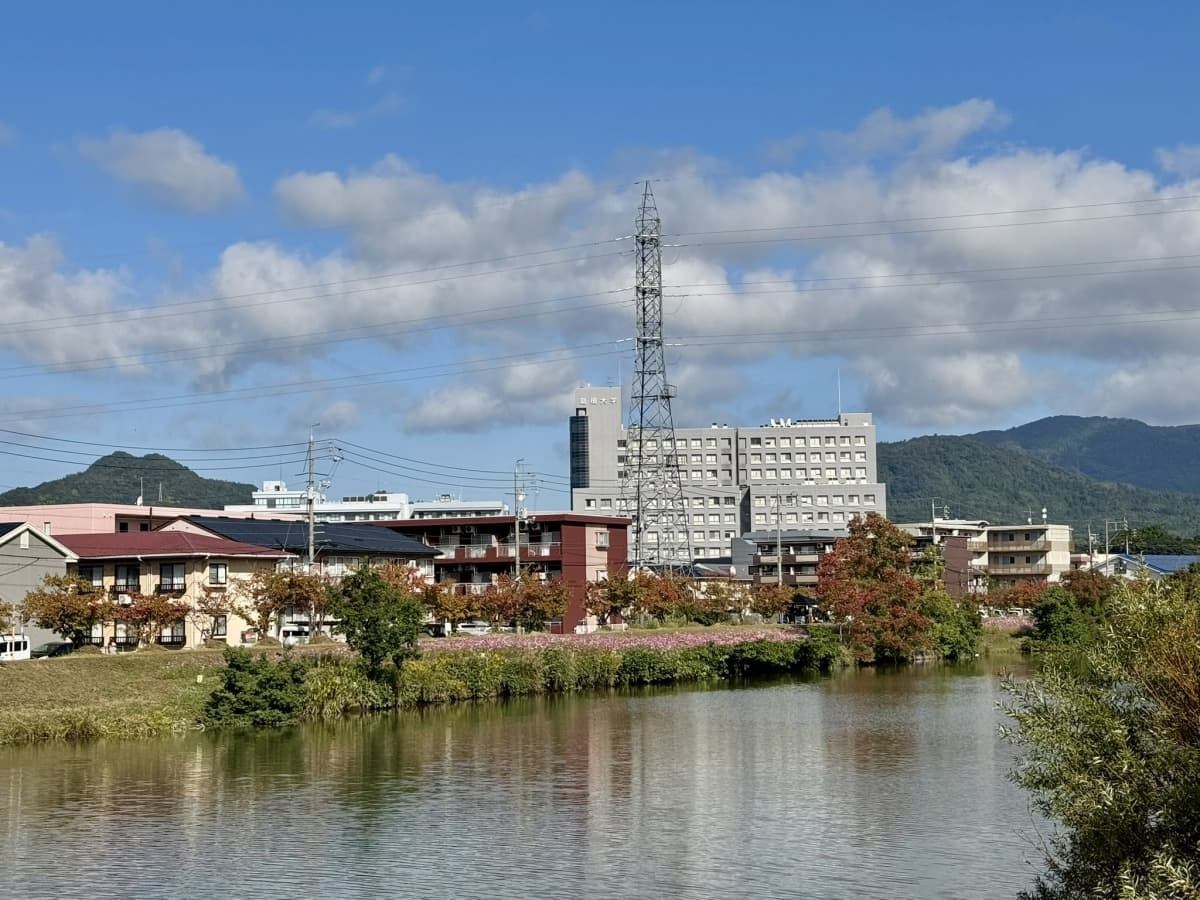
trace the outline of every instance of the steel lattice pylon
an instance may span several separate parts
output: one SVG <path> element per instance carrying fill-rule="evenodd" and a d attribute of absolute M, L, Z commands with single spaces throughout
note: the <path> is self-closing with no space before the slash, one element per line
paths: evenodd
<path fill-rule="evenodd" d="M 663 333 L 661 224 L 649 180 L 644 185 L 636 232 L 636 363 L 630 398 L 625 471 L 622 493 L 628 513 L 634 520 L 630 544 L 630 560 L 638 566 L 666 567 L 685 566 L 692 562 L 671 407 L 674 388 L 667 380 Z"/>

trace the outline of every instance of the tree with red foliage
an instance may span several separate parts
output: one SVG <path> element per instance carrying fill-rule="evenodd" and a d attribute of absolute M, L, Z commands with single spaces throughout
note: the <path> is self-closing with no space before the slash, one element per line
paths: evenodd
<path fill-rule="evenodd" d="M 184 622 L 188 616 L 191 607 L 185 602 L 176 600 L 165 594 L 150 594 L 132 593 L 129 603 L 115 606 L 115 620 L 122 622 L 137 636 L 139 645 L 153 643 L 156 635 L 164 628 Z"/>
<path fill-rule="evenodd" d="M 818 596 L 836 620 L 848 623 L 851 644 L 861 661 L 903 661 L 928 648 L 930 641 L 930 621 L 919 612 L 921 586 L 910 573 L 909 536 L 879 514 L 871 513 L 850 523 L 848 537 L 837 542 L 832 552 L 824 556 L 818 568 Z"/>

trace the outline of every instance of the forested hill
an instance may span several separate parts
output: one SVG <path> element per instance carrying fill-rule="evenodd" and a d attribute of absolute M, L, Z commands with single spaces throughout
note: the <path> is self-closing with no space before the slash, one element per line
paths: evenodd
<path fill-rule="evenodd" d="M 140 457 L 118 451 L 99 459 L 82 472 L 27 488 L 16 488 L 0 494 L 0 506 L 90 502 L 133 504 L 144 487 L 144 498 L 147 505 L 220 509 L 226 504 L 251 503 L 254 485 L 204 478 L 165 455 L 151 454 Z"/>
<path fill-rule="evenodd" d="M 1049 521 L 1073 525 L 1078 536 L 1085 535 L 1088 523 L 1102 531 L 1104 520 L 1126 517 L 1132 527 L 1158 523 L 1178 534 L 1191 536 L 1200 531 L 1200 495 L 1148 489 L 1127 484 L 1100 481 L 1049 463 L 1021 449 L 984 442 L 972 436 L 931 436 L 878 445 L 879 478 L 887 484 L 888 515 L 894 522 L 928 521 L 931 497 L 949 506 L 952 517 L 985 519 L 995 523 L 1023 523 L 1031 510 L 1039 520 L 1041 507 L 1047 507 Z"/>
<path fill-rule="evenodd" d="M 1019 448 L 1039 459 L 1102 481 L 1120 482 L 1147 488 L 1200 494 L 1200 425 L 1152 426 L 1137 420 L 1099 417 L 1054 416 L 1002 431 L 987 431 L 967 436 L 996 446 Z"/>

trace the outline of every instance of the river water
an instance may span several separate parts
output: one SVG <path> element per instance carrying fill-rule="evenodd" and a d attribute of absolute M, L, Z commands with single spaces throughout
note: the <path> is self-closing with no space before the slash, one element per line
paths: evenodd
<path fill-rule="evenodd" d="M 153 742 L 27 747 L 0 751 L 0 792 L 8 801 L 0 829 L 0 897 L 216 897 L 1012 898 L 1036 872 L 1038 831 L 1023 795 L 1005 779 L 1012 753 L 996 736 L 1000 680 L 984 668 L 928 667 L 761 682 L 733 689 L 686 688 L 615 694 L 541 698 L 378 716 L 260 735 L 192 735 Z"/>

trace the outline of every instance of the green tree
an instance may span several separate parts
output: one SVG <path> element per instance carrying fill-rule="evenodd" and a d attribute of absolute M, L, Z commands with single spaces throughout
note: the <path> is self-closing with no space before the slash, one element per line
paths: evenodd
<path fill-rule="evenodd" d="M 1047 847 L 1047 870 L 1027 896 L 1044 900 L 1163 900 L 1200 897 L 1200 608 L 1188 601 L 1180 584 L 1145 581 L 1119 585 L 1111 599 L 1108 624 L 1083 653 L 1051 653 L 1037 678 L 1007 684 L 1013 725 L 1004 731 L 1021 752 L 1014 779 L 1031 793 L 1037 808 L 1062 825 Z"/>
<path fill-rule="evenodd" d="M 346 636 L 348 645 L 360 655 L 368 671 L 376 677 L 380 672 L 388 659 L 399 669 L 405 660 L 416 656 L 425 612 L 420 596 L 389 582 L 380 571 L 365 566 L 342 579 L 332 610 L 338 621 L 334 629 Z"/>
<path fill-rule="evenodd" d="M 40 588 L 26 594 L 22 606 L 24 618 L 43 628 L 53 631 L 79 647 L 89 637 L 94 627 L 112 618 L 114 607 L 102 589 L 75 575 L 46 575 Z"/>
<path fill-rule="evenodd" d="M 925 592 L 920 601 L 920 612 L 931 622 L 931 641 L 934 652 L 943 659 L 956 660 L 973 658 L 977 652 L 982 634 L 982 620 L 977 606 L 972 602 L 957 601 L 943 591 L 933 590 Z"/>
<path fill-rule="evenodd" d="M 1037 639 L 1044 644 L 1067 647 L 1079 645 L 1087 638 L 1090 630 L 1074 595 L 1064 587 L 1054 586 L 1047 590 L 1033 608 L 1032 618 Z"/>

